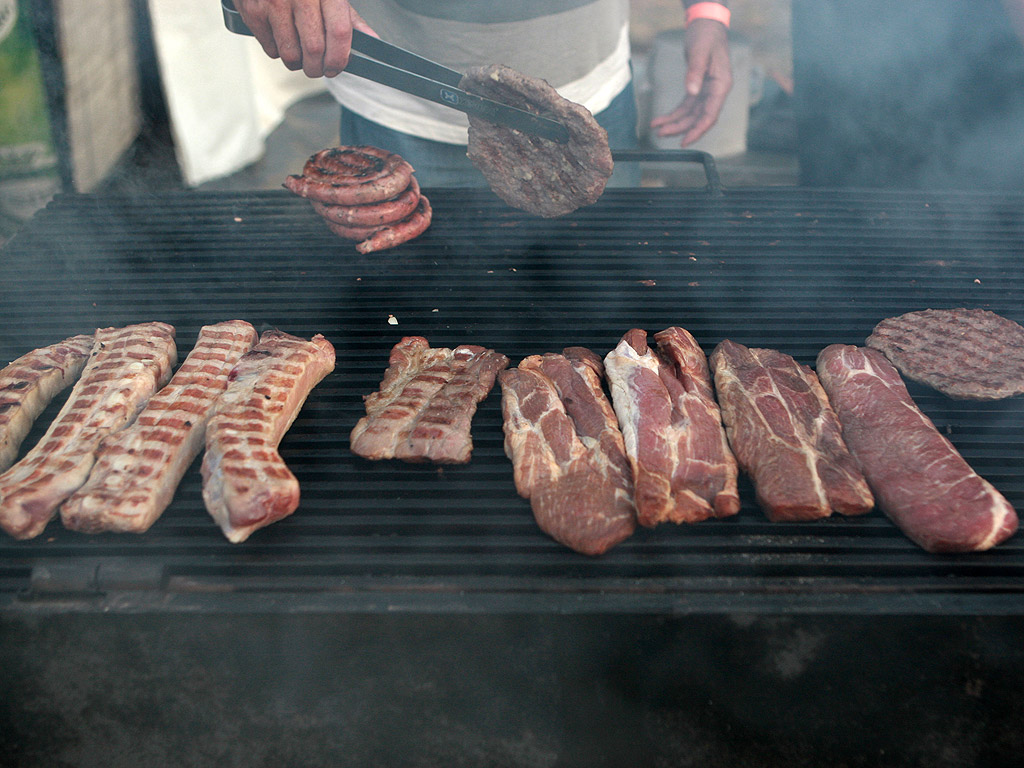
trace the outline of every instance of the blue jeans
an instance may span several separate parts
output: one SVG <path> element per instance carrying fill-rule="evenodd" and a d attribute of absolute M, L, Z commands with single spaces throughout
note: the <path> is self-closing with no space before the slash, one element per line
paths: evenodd
<path fill-rule="evenodd" d="M 422 187 L 487 187 L 486 181 L 466 156 L 466 147 L 420 138 L 384 127 L 342 108 L 340 126 L 341 144 L 346 145 L 367 145 L 379 147 L 399 154 L 409 161 L 415 169 L 417 179 Z M 637 147 L 637 110 L 632 81 L 607 107 L 594 117 L 607 130 L 611 149 L 632 149 Z M 640 169 L 637 163 L 624 163 L 615 170 L 608 186 L 639 186 Z"/>

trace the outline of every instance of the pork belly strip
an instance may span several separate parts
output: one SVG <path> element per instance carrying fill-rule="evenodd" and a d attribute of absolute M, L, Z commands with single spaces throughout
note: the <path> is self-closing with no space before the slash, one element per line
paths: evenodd
<path fill-rule="evenodd" d="M 874 499 L 861 471 L 842 438 L 840 424 L 814 371 L 790 356 L 776 350 L 751 348 L 725 339 L 715 348 L 709 360 L 729 443 L 741 468 L 751 475 L 759 502 L 770 521 L 804 521 L 827 517 L 834 511 L 847 515 L 858 515 L 872 510 Z"/>
<path fill-rule="evenodd" d="M 632 328 L 604 360 L 613 403 L 633 471 L 635 499 L 639 524 L 650 527 L 663 522 L 693 522 L 736 514 L 740 506 L 737 488 L 738 465 L 728 446 L 719 408 L 714 398 L 706 357 L 694 338 L 682 328 L 670 327 L 654 335 L 658 350 L 648 347 L 646 331 Z"/>
<path fill-rule="evenodd" d="M 166 383 L 176 360 L 175 329 L 166 323 L 152 322 L 122 327 L 97 330 L 90 358 L 67 400 L 43 437 L 25 456 L 0 477 L 0 526 L 15 538 L 26 539 L 38 535 L 56 513 L 58 506 L 84 483 L 93 465 L 99 444 L 106 437 L 131 423 L 154 392 Z"/>
<path fill-rule="evenodd" d="M 34 350 L 16 359 L 0 371 L 0 471 L 4 471 L 14 463 L 21 444 L 30 431 L 34 422 L 56 395 L 74 382 L 82 372 L 93 345 L 93 335 L 77 335 L 52 345 Z"/>
<path fill-rule="evenodd" d="M 247 322 L 234 320 L 203 327 L 193 348 L 166 386 L 153 396 L 131 425 L 103 440 L 87 482 L 62 505 L 60 512 L 64 527 L 87 533 L 105 531 L 142 533 L 150 528 L 170 503 L 182 477 L 203 446 L 206 424 L 216 400 L 227 387 L 229 373 L 242 355 L 251 349 L 257 340 L 256 330 Z"/>
<path fill-rule="evenodd" d="M 354 453 L 368 459 L 398 458 L 409 462 L 465 463 L 470 460 L 472 449 L 470 427 L 477 405 L 491 390 L 498 372 L 507 367 L 509 361 L 505 355 L 474 345 L 462 345 L 453 349 L 431 347 L 424 337 L 406 337 L 393 347 L 389 360 L 389 365 L 378 391 L 365 397 L 366 414 L 356 425 L 351 434 L 350 447 Z"/>
<path fill-rule="evenodd" d="M 1004 541 L 1016 531 L 1019 522 L 1015 510 L 989 482 L 978 476 L 953 446 L 915 404 L 898 372 L 882 353 L 870 348 L 833 344 L 819 352 L 816 370 L 842 425 L 844 440 L 859 463 L 882 511 L 912 540 L 929 552 L 964 552 L 986 550 Z"/>
<path fill-rule="evenodd" d="M 633 534 L 637 519 L 632 501 L 632 474 L 614 413 L 603 391 L 601 359 L 584 348 L 568 348 L 562 355 L 550 354 L 527 357 L 517 367 L 500 373 L 506 453 L 512 461 L 516 490 L 529 501 L 539 527 L 557 541 L 582 554 L 600 555 Z"/>
<path fill-rule="evenodd" d="M 208 511 L 231 542 L 244 542 L 254 531 L 291 514 L 298 507 L 300 499 L 299 483 L 278 453 L 278 447 L 312 389 L 335 367 L 335 351 L 329 340 L 318 334 L 309 341 L 275 330 L 262 333 L 258 344 L 242 356 L 229 375 L 229 384 L 216 403 L 206 429 L 204 458 L 201 466 L 203 498 Z"/>

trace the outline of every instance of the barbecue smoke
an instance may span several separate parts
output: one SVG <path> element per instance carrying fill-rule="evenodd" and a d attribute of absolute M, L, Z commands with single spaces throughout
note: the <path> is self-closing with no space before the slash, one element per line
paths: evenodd
<path fill-rule="evenodd" d="M 886 0 L 794 0 L 793 36 L 801 179 L 804 185 L 942 189 L 1024 189 L 1024 48 L 1010 11 L 1021 14 L 1021 0 L 936 0 L 894 3 Z"/>

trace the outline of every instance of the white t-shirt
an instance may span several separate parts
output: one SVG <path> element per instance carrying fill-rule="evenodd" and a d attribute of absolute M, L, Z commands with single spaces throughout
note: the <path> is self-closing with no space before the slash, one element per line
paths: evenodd
<path fill-rule="evenodd" d="M 606 108 L 630 81 L 629 8 L 627 0 L 392 0 L 363 0 L 352 3 L 372 28 L 387 41 L 461 72 L 475 65 L 502 64 L 550 83 L 562 96 L 596 113 Z M 463 144 L 467 143 L 467 120 L 465 114 L 344 72 L 326 82 L 329 90 L 346 109 L 394 130 L 445 143 Z"/>

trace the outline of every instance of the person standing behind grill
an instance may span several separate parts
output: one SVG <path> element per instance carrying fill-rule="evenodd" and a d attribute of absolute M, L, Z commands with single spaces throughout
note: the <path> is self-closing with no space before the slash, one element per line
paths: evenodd
<path fill-rule="evenodd" d="M 518 0 L 501 3 L 470 0 L 362 0 L 357 9 L 346 0 L 235 0 L 236 8 L 269 57 L 279 58 L 292 71 L 302 70 L 309 78 L 328 77 L 327 87 L 341 105 L 341 143 L 378 146 L 400 154 L 416 168 L 417 178 L 425 186 L 484 186 L 484 179 L 466 157 L 467 119 L 462 113 L 343 72 L 349 58 L 352 28 L 374 35 L 459 71 L 478 65 L 503 64 L 553 84 L 563 96 L 588 108 L 607 131 L 612 149 L 628 149 L 637 147 L 637 110 L 631 75 L 628 0 Z M 685 98 L 675 110 L 652 120 L 651 129 L 661 136 L 680 136 L 680 147 L 696 141 L 715 123 L 733 82 L 727 36 L 730 14 L 726 0 L 711 2 L 683 0 L 687 9 Z M 613 177 L 611 184 L 636 184 L 640 178 L 636 164 L 625 164 Z"/>

